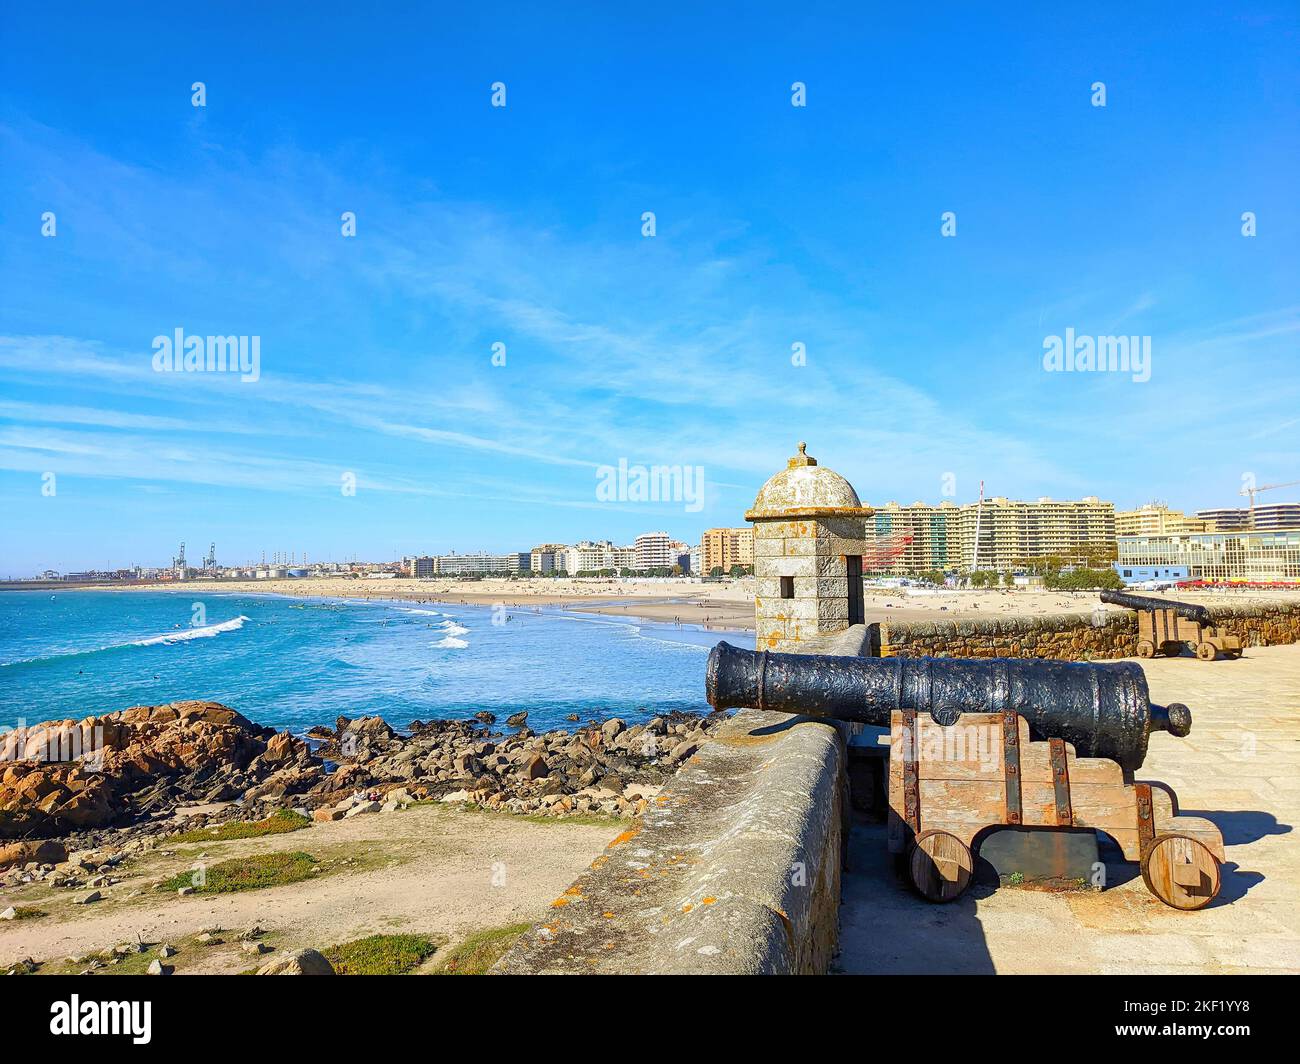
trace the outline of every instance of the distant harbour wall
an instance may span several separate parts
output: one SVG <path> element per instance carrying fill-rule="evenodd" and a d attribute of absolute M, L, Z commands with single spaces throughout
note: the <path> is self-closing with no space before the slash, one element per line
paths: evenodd
<path fill-rule="evenodd" d="M 1136 656 L 1137 616 L 1133 611 L 1110 611 L 1097 615 L 1099 624 L 1092 614 L 1058 614 L 1035 617 L 993 617 L 975 620 L 883 622 L 873 626 L 873 642 L 883 656 L 992 657 L 1045 658 L 1064 660 L 1093 660 Z M 1282 603 L 1209 607 L 1215 625 L 1241 637 L 1247 647 L 1300 642 L 1300 604 Z"/>

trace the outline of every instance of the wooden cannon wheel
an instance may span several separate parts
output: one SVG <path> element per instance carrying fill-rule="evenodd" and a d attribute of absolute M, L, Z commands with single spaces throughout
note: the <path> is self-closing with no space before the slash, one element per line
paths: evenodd
<path fill-rule="evenodd" d="M 916 889 L 927 899 L 934 902 L 947 902 L 959 897 L 968 885 L 973 871 L 973 859 L 970 849 L 956 836 L 940 830 L 927 830 L 917 836 L 909 856 L 909 875 Z"/>
<path fill-rule="evenodd" d="M 1155 647 L 1152 641 L 1147 639 L 1140 639 L 1137 644 L 1136 651 L 1138 657 L 1145 659 L 1153 658 L 1155 654 Z"/>
<path fill-rule="evenodd" d="M 1196 649 L 1197 657 L 1202 660 L 1207 661 L 1215 660 L 1218 654 L 1218 648 L 1211 642 L 1206 641 L 1200 643 Z"/>
<path fill-rule="evenodd" d="M 1156 836 L 1141 861 L 1141 869 L 1145 884 L 1152 894 L 1171 907 L 1186 911 L 1197 910 L 1209 904 L 1218 894 L 1220 887 L 1219 862 L 1203 843 L 1187 835 L 1170 833 Z"/>

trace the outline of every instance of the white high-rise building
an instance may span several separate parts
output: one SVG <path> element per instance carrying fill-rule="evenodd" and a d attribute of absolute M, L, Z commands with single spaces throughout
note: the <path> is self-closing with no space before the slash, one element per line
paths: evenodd
<path fill-rule="evenodd" d="M 635 539 L 636 568 L 641 569 L 660 567 L 671 568 L 677 561 L 673 549 L 673 541 L 666 531 L 642 533 Z"/>

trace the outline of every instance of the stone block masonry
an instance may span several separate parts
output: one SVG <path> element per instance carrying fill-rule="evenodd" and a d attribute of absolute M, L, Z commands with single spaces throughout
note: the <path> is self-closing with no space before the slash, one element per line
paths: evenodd
<path fill-rule="evenodd" d="M 848 804 L 843 743 L 835 726 L 801 717 L 747 710 L 738 713 L 682 768 L 645 812 L 642 825 L 618 836 L 585 874 L 552 903 L 548 917 L 533 927 L 494 968 L 496 973 L 824 974 L 836 949 L 843 845 Z"/>
<path fill-rule="evenodd" d="M 1108 611 L 1099 625 L 1090 613 L 930 622 L 879 622 L 878 643 L 881 655 L 955 657 L 1019 657 L 1067 660 L 1095 660 L 1136 656 L 1137 623 L 1134 611 Z M 1240 636 L 1247 647 L 1300 642 L 1300 604 L 1281 603 L 1210 607 L 1215 625 Z"/>

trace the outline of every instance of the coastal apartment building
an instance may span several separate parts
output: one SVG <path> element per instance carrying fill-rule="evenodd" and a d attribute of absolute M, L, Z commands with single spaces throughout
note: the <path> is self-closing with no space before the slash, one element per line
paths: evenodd
<path fill-rule="evenodd" d="M 634 547 L 617 546 L 610 541 L 583 541 L 575 545 L 556 548 L 554 569 L 571 575 L 584 572 L 615 571 L 638 568 L 636 551 Z"/>
<path fill-rule="evenodd" d="M 665 567 L 670 568 L 677 563 L 677 555 L 674 542 L 665 531 L 643 533 L 636 537 L 634 546 L 635 554 L 635 563 L 633 568 L 642 569 Z"/>
<path fill-rule="evenodd" d="M 752 567 L 754 563 L 754 533 L 752 527 L 742 528 L 715 528 L 706 530 L 701 537 L 699 564 L 702 575 L 711 575 L 714 569 L 720 569 L 725 575 L 736 565 Z"/>
<path fill-rule="evenodd" d="M 692 548 L 686 543 L 679 541 L 673 541 L 671 545 L 671 555 L 673 559 L 673 565 L 678 568 L 683 575 L 691 573 L 691 554 Z"/>
<path fill-rule="evenodd" d="M 556 565 L 556 557 L 568 548 L 563 544 L 541 544 L 531 549 L 530 556 L 530 563 L 529 567 L 532 572 L 539 574 L 550 573 L 561 567 Z"/>
<path fill-rule="evenodd" d="M 877 540 L 885 548 L 892 542 L 903 544 L 902 551 L 893 562 L 877 570 L 894 575 L 916 574 L 955 568 L 962 566 L 958 538 L 961 507 L 951 501 L 945 501 L 934 507 L 919 501 L 906 507 L 892 501 L 876 509 L 867 527 L 873 524 Z"/>
<path fill-rule="evenodd" d="M 1254 530 L 1275 530 L 1300 528 L 1300 503 L 1276 503 L 1278 504 L 1257 505 L 1254 510 L 1253 525 Z M 1251 529 L 1252 523 L 1250 507 L 1197 510 L 1197 516 L 1213 523 L 1209 530 L 1229 531 Z"/>
<path fill-rule="evenodd" d="M 1034 502 L 1021 502 L 998 497 L 985 501 L 981 515 L 978 504 L 962 508 L 959 531 L 962 555 L 971 569 L 992 569 L 1004 571 L 1049 558 L 1080 560 L 1088 555 L 1113 549 L 1116 537 L 1114 504 L 1089 496 L 1077 501 L 1059 501 L 1044 497 Z"/>
<path fill-rule="evenodd" d="M 515 552 L 497 555 L 481 552 L 472 554 L 452 554 L 436 556 L 426 560 L 433 562 L 431 576 L 485 576 L 505 573 L 516 575 L 530 568 L 530 554 L 526 552 Z M 427 559 L 416 559 L 417 569 L 420 563 Z"/>
<path fill-rule="evenodd" d="M 1201 516 L 1191 517 L 1160 502 L 1151 502 L 1132 510 L 1118 511 L 1115 516 L 1117 536 L 1160 534 L 1164 533 L 1213 531 L 1216 527 L 1213 521 Z"/>
<path fill-rule="evenodd" d="M 883 552 L 898 549 L 897 556 L 877 567 L 876 572 L 891 575 L 913 575 L 933 571 L 960 570 L 1014 570 L 1048 558 L 1077 560 L 1112 549 L 1116 538 L 1116 517 L 1113 504 L 1091 496 L 1067 502 L 1044 497 L 1032 502 L 997 497 L 961 506 L 948 500 L 935 506 L 919 502 L 905 507 L 893 501 L 875 509 L 871 519 Z"/>
<path fill-rule="evenodd" d="M 1290 529 L 1172 533 L 1119 536 L 1116 570 L 1126 580 L 1149 569 L 1157 568 L 1185 572 L 1185 579 L 1229 583 L 1251 582 L 1300 584 L 1300 521 Z"/>

